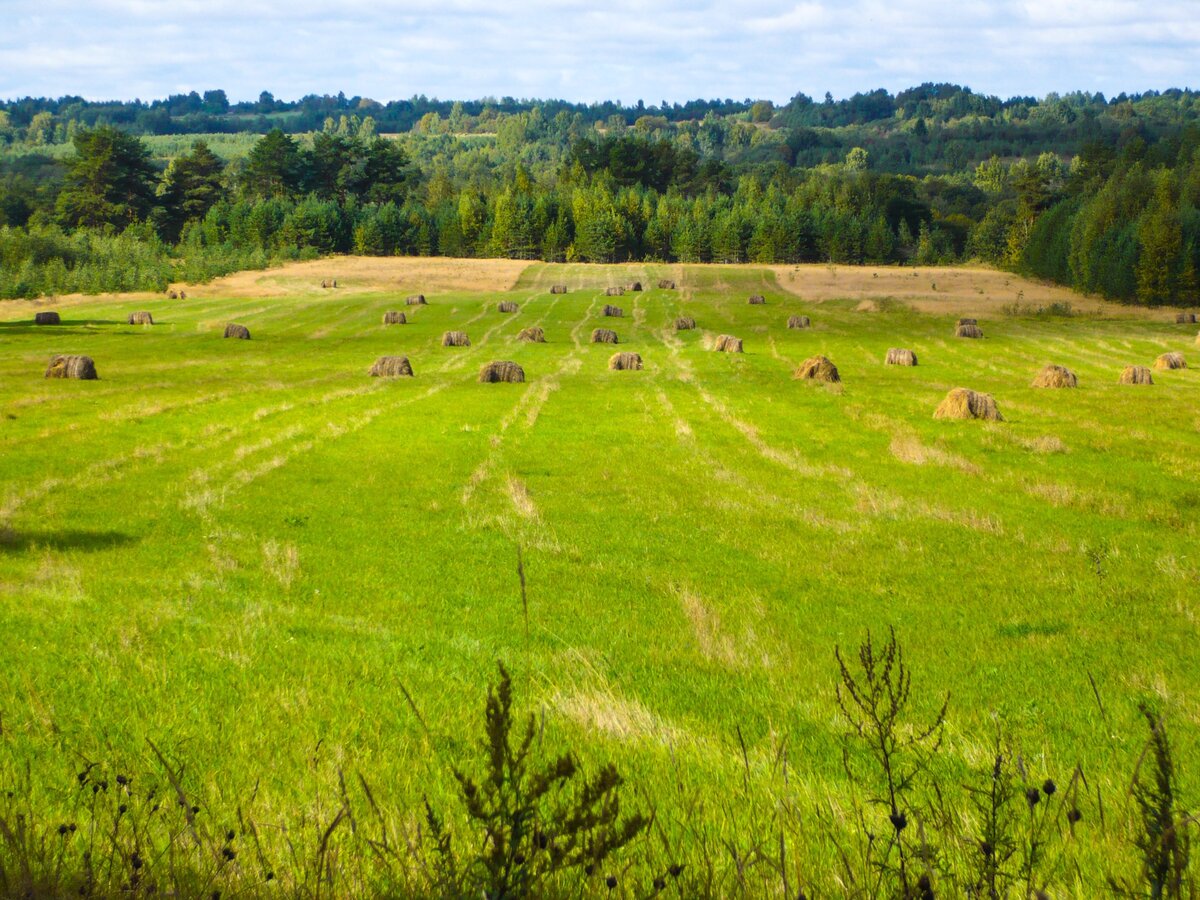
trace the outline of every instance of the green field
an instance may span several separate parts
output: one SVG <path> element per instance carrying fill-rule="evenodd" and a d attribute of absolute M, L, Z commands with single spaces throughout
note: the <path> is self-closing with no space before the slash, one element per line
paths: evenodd
<path fill-rule="evenodd" d="M 1035 778 L 1067 779 L 1077 762 L 1110 807 L 1112 835 L 1143 737 L 1134 703 L 1152 697 L 1168 715 L 1188 796 L 1200 797 L 1200 543 L 1200 372 L 1156 370 L 1154 387 L 1119 386 L 1120 367 L 1193 346 L 1195 327 L 1142 318 L 983 316 L 984 341 L 953 339 L 955 315 L 918 313 L 899 303 L 857 312 L 858 297 L 814 303 L 780 289 L 771 271 L 733 267 L 601 267 L 536 265 L 507 293 L 427 292 L 429 306 L 407 308 L 398 294 L 342 288 L 263 297 L 103 298 L 64 306 L 61 327 L 33 327 L 30 304 L 0 307 L 0 738 L 10 771 L 31 762 L 34 789 L 57 803 L 83 758 L 152 771 L 147 737 L 186 763 L 189 783 L 215 809 L 253 808 L 263 822 L 328 810 L 338 768 L 364 775 L 400 821 L 417 817 L 423 793 L 451 809 L 449 765 L 472 753 L 485 690 L 502 659 L 554 745 L 572 743 L 589 763 L 614 759 L 635 789 L 629 805 L 655 803 L 664 833 L 699 870 L 708 844 L 745 841 L 784 794 L 801 809 L 830 808 L 855 795 L 842 771 L 834 653 L 894 625 L 913 668 L 916 713 L 928 717 L 951 694 L 943 767 L 954 785 L 984 767 L 997 713 Z M 933 408 L 956 385 L 993 393 L 1006 422 L 935 422 Z M 795 871 L 833 878 L 826 847 L 801 825 L 787 835 Z M 91 354 L 99 382 L 43 380 L 50 354 Z M 844 382 L 821 387 L 792 380 L 792 370 L 815 352 L 834 359 Z M 1079 390 L 1034 390 L 1029 383 L 1045 363 L 1067 365 L 1079 375 Z M 477 384 L 478 367 L 498 358 L 521 363 L 527 384 Z M 366 370 L 378 355 L 408 354 L 415 378 L 371 379 Z M 605 285 L 666 275 L 682 288 L 602 297 Z M 607 371 L 615 348 L 642 354 L 643 372 Z M 706 351 L 707 334 L 743 337 L 742 356 Z M 916 350 L 918 368 L 883 366 L 889 346 Z M 442 349 L 439 338 L 450 327 L 468 331 L 471 348 Z M 248 325 L 252 341 L 221 340 L 226 321 Z M 619 332 L 619 348 L 587 342 L 601 325 Z M 699 330 L 676 334 L 670 324 L 681 311 L 697 318 Z M 516 343 L 518 330 L 543 326 L 547 344 Z M 528 626 L 516 573 L 519 546 L 528 583 Z M 129 311 L 152 309 L 154 327 L 126 326 Z M 386 309 L 405 309 L 410 325 L 382 327 Z M 812 329 L 785 329 L 793 313 L 811 315 Z M 603 303 L 623 305 L 623 319 L 602 318 Z M 501 298 L 521 304 L 515 316 L 495 311 Z"/>

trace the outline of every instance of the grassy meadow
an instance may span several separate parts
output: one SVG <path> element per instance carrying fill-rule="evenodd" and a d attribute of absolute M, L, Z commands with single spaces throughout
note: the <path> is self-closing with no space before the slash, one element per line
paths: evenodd
<path fill-rule="evenodd" d="M 419 820 L 422 795 L 453 814 L 451 766 L 475 754 L 484 694 L 502 659 L 552 747 L 573 746 L 589 765 L 612 759 L 629 781 L 626 805 L 658 810 L 651 841 L 718 893 L 734 892 L 730 845 L 752 851 L 759 826 L 786 844 L 791 882 L 844 889 L 819 820 L 848 826 L 868 793 L 844 774 L 835 653 L 894 626 L 912 668 L 915 717 L 931 718 L 950 693 L 945 746 L 936 764 L 954 786 L 987 767 L 997 720 L 1036 782 L 1084 771 L 1085 816 L 1100 838 L 1078 851 L 1083 875 L 1065 879 L 1083 897 L 1121 837 L 1129 778 L 1145 740 L 1135 703 L 1152 698 L 1171 726 L 1185 798 L 1200 800 L 1200 371 L 1155 371 L 1153 387 L 1119 386 L 1119 369 L 1174 349 L 1193 356 L 1196 327 L 1074 298 L 1077 316 L 1036 315 L 1037 286 L 1000 273 L 687 266 L 600 266 L 334 259 L 219 280 L 178 300 L 137 295 L 0 304 L 0 768 L 52 808 L 70 806 L 74 775 L 87 760 L 153 773 L 148 740 L 185 765 L 186 784 L 217 816 L 321 822 L 336 805 L 337 772 L 362 773 L 398 829 Z M 933 408 L 957 385 L 993 394 L 1004 423 L 934 421 Z M 92 355 L 100 381 L 43 380 L 51 353 Z M 801 360 L 820 352 L 837 363 L 843 384 L 820 387 L 791 379 Z M 481 364 L 509 358 L 524 366 L 527 384 L 477 384 Z M 1078 390 L 1032 389 L 1034 374 L 1051 362 L 1077 372 Z M 407 354 L 415 378 L 370 379 L 366 369 L 381 354 Z M 706 339 L 726 332 L 745 340 L 743 355 L 708 352 Z M 608 371 L 615 349 L 641 353 L 644 371 Z M 960 314 L 978 316 L 984 340 L 953 338 Z M 918 368 L 884 366 L 889 346 L 915 350 Z M 637 279 L 648 289 L 611 300 L 603 288 Z M 589 344 L 594 327 L 614 327 L 620 346 Z M 34 327 L 34 309 L 59 309 L 61 326 Z M 467 331 L 470 348 L 441 348 L 442 332 Z M 248 325 L 252 341 L 222 340 L 228 321 Z M 780 872 L 765 866 L 752 892 L 771 892 Z M 546 344 L 517 343 L 518 330 L 541 325 Z M 153 311 L 153 328 L 124 324 L 140 308 Z M 388 309 L 404 310 L 409 325 L 382 327 Z M 675 333 L 679 313 L 695 316 L 698 330 Z M 810 315 L 811 329 L 787 330 L 790 314 Z M 527 584 L 526 611 L 516 568 L 519 547 Z M 622 319 L 601 317 L 605 302 L 623 306 Z M 428 306 L 403 305 L 418 290 Z"/>

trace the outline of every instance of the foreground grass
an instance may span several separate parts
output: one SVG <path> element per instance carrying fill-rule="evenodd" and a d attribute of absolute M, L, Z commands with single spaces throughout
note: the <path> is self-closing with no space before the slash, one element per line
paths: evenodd
<path fill-rule="evenodd" d="M 163 771 L 147 740 L 183 762 L 187 791 L 230 819 L 240 807 L 260 823 L 325 822 L 337 806 L 336 771 L 363 773 L 397 829 L 419 822 L 422 795 L 444 801 L 455 791 L 448 767 L 471 753 L 481 691 L 503 658 L 552 742 L 572 745 L 591 763 L 615 762 L 659 817 L 655 840 L 698 873 L 714 862 L 708 887 L 726 893 L 764 829 L 779 830 L 780 802 L 788 809 L 791 881 L 840 886 L 835 848 L 812 833 L 853 829 L 856 790 L 843 772 L 833 647 L 856 647 L 868 628 L 894 624 L 914 666 L 916 717 L 930 716 L 952 695 L 940 770 L 953 782 L 989 765 L 997 719 L 1034 777 L 1064 778 L 1078 765 L 1115 824 L 1083 854 L 1086 884 L 1104 883 L 1107 847 L 1121 841 L 1118 809 L 1143 740 L 1136 703 L 1150 698 L 1173 723 L 1184 795 L 1197 796 L 1197 607 L 1200 597 L 1197 378 L 1195 371 L 1157 373 L 1152 389 L 1117 386 L 1120 366 L 1191 346 L 1191 330 L 1156 321 L 1004 317 L 982 321 L 985 341 L 954 341 L 952 315 L 855 311 L 855 299 L 810 304 L 779 290 L 770 272 L 735 268 L 532 266 L 508 293 L 433 293 L 402 328 L 378 323 L 403 297 L 343 289 L 280 298 L 235 296 L 154 302 L 153 329 L 122 324 L 145 301 L 103 300 L 71 307 L 57 329 L 0 321 L 0 717 L 13 772 L 29 760 L 28 790 L 43 803 L 69 808 L 73 774 L 93 759 L 125 771 Z M 932 408 L 955 385 L 994 393 L 1005 424 L 934 422 Z M 40 375 L 51 352 L 92 354 L 101 382 L 45 382 Z M 611 326 L 647 366 L 633 374 L 606 371 L 611 348 L 586 343 L 593 327 Z M 791 369 L 812 353 L 827 353 L 843 373 L 840 390 L 792 382 Z M 522 363 L 527 385 L 477 385 L 475 370 L 494 358 Z M 1082 384 L 1077 391 L 1032 390 L 1028 382 L 1048 362 L 1071 366 Z M 365 377 L 376 355 L 407 353 L 417 377 L 389 382 Z M 602 298 L 606 283 L 674 276 L 682 289 Z M 742 336 L 744 356 L 707 353 L 704 331 Z M 917 369 L 882 366 L 890 345 L 917 351 Z M 437 339 L 451 326 L 469 331 L 471 349 L 442 349 Z M 248 324 L 252 342 L 220 340 L 225 321 Z M 696 316 L 701 330 L 677 335 L 668 327 L 679 311 Z M 516 331 L 538 323 L 546 345 L 516 344 Z M 523 606 L 514 567 L 520 546 L 529 589 Z M 812 330 L 786 331 L 788 314 L 811 314 Z M 647 884 L 654 866 L 631 853 L 629 863 Z M 624 319 L 600 318 L 605 301 L 624 306 Z M 516 316 L 495 312 L 500 298 L 522 304 Z M 767 306 L 747 306 L 749 292 L 765 293 Z"/>

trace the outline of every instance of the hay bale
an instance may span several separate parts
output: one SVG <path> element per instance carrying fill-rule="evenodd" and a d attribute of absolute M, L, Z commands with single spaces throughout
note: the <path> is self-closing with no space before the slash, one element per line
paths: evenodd
<path fill-rule="evenodd" d="M 462 331 L 448 331 L 443 334 L 441 341 L 441 346 L 446 347 L 468 347 L 472 345 L 467 334 Z"/>
<path fill-rule="evenodd" d="M 58 312 L 50 311 L 44 311 L 35 313 L 34 323 L 38 325 L 56 325 L 62 323 Z"/>
<path fill-rule="evenodd" d="M 327 281 L 323 279 L 321 282 L 320 287 L 323 289 L 327 289 L 329 285 Z"/>
<path fill-rule="evenodd" d="M 152 314 L 148 311 L 137 311 L 129 314 L 127 321 L 129 325 L 154 325 Z"/>
<path fill-rule="evenodd" d="M 1154 364 L 1154 368 L 1161 370 L 1166 370 L 1185 369 L 1188 367 L 1184 356 L 1178 352 L 1168 352 L 1157 357 Z"/>
<path fill-rule="evenodd" d="M 45 378 L 55 378 L 89 380 L 97 380 L 98 376 L 93 359 L 84 355 L 54 355 L 45 373 Z"/>
<path fill-rule="evenodd" d="M 1076 375 L 1066 367 L 1055 365 L 1047 365 L 1041 370 L 1032 383 L 1032 387 L 1039 388 L 1076 388 L 1078 384 Z"/>
<path fill-rule="evenodd" d="M 628 289 L 632 292 L 640 292 L 643 290 L 642 285 L 640 281 L 635 281 L 630 284 Z"/>
<path fill-rule="evenodd" d="M 956 326 L 955 337 L 959 338 L 978 339 L 983 337 L 983 331 L 975 324 L 966 323 Z"/>
<path fill-rule="evenodd" d="M 234 323 L 229 323 L 225 328 L 223 337 L 228 338 L 233 338 L 245 340 L 249 340 L 251 336 L 248 328 L 242 325 Z"/>
<path fill-rule="evenodd" d="M 1119 378 L 1119 384 L 1136 385 L 1153 385 L 1153 381 L 1150 368 L 1144 366 L 1130 365 L 1126 365 L 1122 371 Z"/>
<path fill-rule="evenodd" d="M 811 322 L 809 316 L 793 315 L 787 319 L 787 329 L 802 329 L 810 327 Z"/>
<path fill-rule="evenodd" d="M 622 308 L 610 305 L 606 305 L 603 309 L 603 315 L 607 317 L 623 317 L 623 310 Z"/>
<path fill-rule="evenodd" d="M 748 303 L 751 305 L 765 305 L 766 301 L 764 296 L 755 294 L 757 295 L 751 295 L 748 299 Z"/>
<path fill-rule="evenodd" d="M 382 356 L 376 360 L 369 370 L 369 375 L 373 377 L 399 377 L 403 376 L 410 377 L 414 375 L 407 356 Z"/>
<path fill-rule="evenodd" d="M 174 290 L 168 290 L 167 294 L 169 299 L 173 300 L 178 298 L 177 292 Z"/>
<path fill-rule="evenodd" d="M 551 286 L 550 291 L 551 294 L 567 294 L 567 286 L 562 284 L 556 284 Z"/>
<path fill-rule="evenodd" d="M 618 337 L 615 331 L 609 329 L 597 328 L 592 332 L 591 343 L 607 343 L 618 344 Z"/>
<path fill-rule="evenodd" d="M 624 293 L 624 287 L 610 287 L 605 290 L 605 296 L 622 296 Z"/>
<path fill-rule="evenodd" d="M 642 370 L 643 366 L 643 362 L 640 354 L 633 352 L 619 352 L 612 356 L 609 360 L 608 366 L 610 370 Z"/>
<path fill-rule="evenodd" d="M 952 389 L 934 412 L 934 419 L 981 419 L 995 421 L 1004 421 L 992 396 L 963 388 Z"/>
<path fill-rule="evenodd" d="M 522 366 L 510 361 L 495 361 L 486 365 L 481 369 L 478 379 L 479 383 L 498 383 L 502 382 L 513 383 L 522 383 L 526 380 Z"/>
<path fill-rule="evenodd" d="M 388 311 L 383 314 L 383 325 L 400 325 L 407 324 L 406 315 L 400 311 Z"/>
<path fill-rule="evenodd" d="M 794 373 L 794 379 L 810 380 L 828 383 L 839 383 L 841 379 L 836 366 L 826 356 L 818 355 L 805 360 Z"/>
<path fill-rule="evenodd" d="M 331 287 L 333 288 L 337 288 L 338 286 L 337 280 L 333 279 L 331 283 Z"/>
<path fill-rule="evenodd" d="M 886 355 L 885 361 L 885 365 L 911 366 L 918 366 L 918 361 L 917 356 L 912 350 L 904 348 L 889 348 Z"/>
<path fill-rule="evenodd" d="M 658 288 L 666 290 L 676 290 L 676 283 L 674 280 L 666 279 L 660 279 L 658 282 Z"/>
<path fill-rule="evenodd" d="M 956 323 L 956 327 L 966 325 L 977 325 L 978 323 L 975 318 L 959 318 Z"/>
<path fill-rule="evenodd" d="M 1176 317 L 1176 324 L 1193 324 L 1197 322 L 1196 314 L 1192 313 L 1179 313 Z"/>
<path fill-rule="evenodd" d="M 427 305 L 426 299 L 423 294 L 417 294 L 415 295 L 411 295 L 406 298 L 406 304 L 410 306 L 421 305 Z"/>
<path fill-rule="evenodd" d="M 714 346 L 715 352 L 739 353 L 743 353 L 743 344 L 742 339 L 728 335 L 719 335 L 716 339 Z"/>
<path fill-rule="evenodd" d="M 696 327 L 696 321 L 694 317 L 686 316 L 680 316 L 675 319 L 674 326 L 676 331 L 687 330 L 694 330 Z"/>
<path fill-rule="evenodd" d="M 531 342 L 542 343 L 546 342 L 543 329 L 539 326 L 532 326 L 521 330 L 517 336 L 517 340 L 523 342 Z"/>
<path fill-rule="evenodd" d="M 518 310 L 518 304 L 512 301 L 503 301 L 498 304 L 498 311 L 501 313 L 516 313 Z"/>
<path fill-rule="evenodd" d="M 180 289 L 179 294 L 179 299 L 183 300 L 187 298 L 186 292 Z"/>

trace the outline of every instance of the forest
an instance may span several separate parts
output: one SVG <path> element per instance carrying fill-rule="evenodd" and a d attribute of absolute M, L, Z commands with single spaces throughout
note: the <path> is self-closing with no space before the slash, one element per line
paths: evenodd
<path fill-rule="evenodd" d="M 223 91 L 195 92 L 146 103 L 27 98 L 0 103 L 0 297 L 161 288 L 174 281 L 200 281 L 238 269 L 335 253 L 512 258 L 578 262 L 658 261 L 923 265 L 980 261 L 1126 303 L 1194 305 L 1200 259 L 1200 94 L 1181 90 L 1106 97 L 1087 93 L 1001 100 L 959 86 L 926 84 L 894 95 L 882 90 L 838 100 L 797 95 L 789 102 L 715 100 L 653 106 L 500 99 L 448 103 L 421 97 L 387 103 L 342 94 L 283 102 L 264 92 L 255 103 L 230 103 Z"/>

